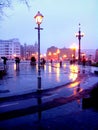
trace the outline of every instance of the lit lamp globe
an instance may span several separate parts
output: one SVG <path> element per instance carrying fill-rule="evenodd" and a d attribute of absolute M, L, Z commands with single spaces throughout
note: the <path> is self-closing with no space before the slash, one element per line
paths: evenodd
<path fill-rule="evenodd" d="M 39 12 L 41 11 L 38 11 L 38 12 L 34 17 L 36 21 L 36 24 L 40 25 L 42 22 L 44 16 Z"/>

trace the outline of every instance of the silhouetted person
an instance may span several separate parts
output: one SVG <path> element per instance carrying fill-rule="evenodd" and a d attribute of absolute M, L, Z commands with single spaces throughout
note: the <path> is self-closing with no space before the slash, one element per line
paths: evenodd
<path fill-rule="evenodd" d="M 6 57 L 2 57 L 4 66 L 4 71 L 6 69 L 6 65 L 7 59 Z"/>
<path fill-rule="evenodd" d="M 15 60 L 16 64 L 19 64 L 20 62 L 19 56 L 18 58 L 17 56 Z"/>
<path fill-rule="evenodd" d="M 81 91 L 80 90 L 80 84 L 78 84 L 77 92 Z"/>
<path fill-rule="evenodd" d="M 45 65 L 46 62 L 44 58 L 42 58 L 41 61 L 41 65 Z"/>
<path fill-rule="evenodd" d="M 33 55 L 31 58 L 31 60 L 30 64 L 32 65 L 36 65 L 36 59 Z"/>
<path fill-rule="evenodd" d="M 52 58 L 50 61 L 51 65 L 53 61 L 52 62 Z"/>
<path fill-rule="evenodd" d="M 16 69 L 19 70 L 19 65 L 20 61 L 19 57 L 16 57 L 15 59 L 16 65 Z"/>
<path fill-rule="evenodd" d="M 84 67 L 86 63 L 86 61 L 85 56 L 83 56 L 82 63 Z"/>
<path fill-rule="evenodd" d="M 71 65 L 73 63 L 71 59 L 70 62 Z"/>
<path fill-rule="evenodd" d="M 60 67 L 62 67 L 62 61 L 60 59 Z"/>
<path fill-rule="evenodd" d="M 73 64 L 75 64 L 75 56 L 73 56 Z"/>

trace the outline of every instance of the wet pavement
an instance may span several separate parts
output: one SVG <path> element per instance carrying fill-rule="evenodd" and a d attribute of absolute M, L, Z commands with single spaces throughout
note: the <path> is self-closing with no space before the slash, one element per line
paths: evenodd
<path fill-rule="evenodd" d="M 90 109 L 83 109 L 82 103 L 82 99 L 86 96 L 88 96 L 91 91 L 92 87 L 98 85 L 98 77 L 94 74 L 94 70 L 98 70 L 98 68 L 87 66 L 85 68 L 81 66 L 75 65 L 76 66 L 67 64 L 69 63 L 64 63 L 62 67 L 60 69 L 59 64 L 56 63 L 51 65 L 52 64 L 47 63 L 47 65 L 43 68 L 44 67 L 41 68 L 42 82 L 42 87 L 43 89 L 41 93 L 36 92 L 37 84 L 37 66 L 35 67 L 30 66 L 29 62 L 22 62 L 18 70 L 16 70 L 15 65 L 14 63 L 9 63 L 8 68 L 8 74 L 4 78 L 0 80 L 0 115 L 0 129 L 28 129 L 38 130 L 36 129 L 44 130 L 51 129 L 55 130 L 76 129 L 90 130 L 97 129 L 98 127 L 97 122 L 98 116 L 97 112 L 93 111 L 90 107 Z M 89 123 L 90 125 L 87 124 Z"/>
<path fill-rule="evenodd" d="M 21 63 L 19 68 L 20 69 L 16 70 L 16 67 L 14 63 L 8 65 L 8 75 L 7 75 L 1 80 L 0 81 L 0 96 L 7 95 L 7 96 L 13 94 L 26 93 L 30 91 L 36 91 L 37 89 L 37 66 L 30 66 L 30 62 L 24 62 L 22 63 Z M 69 79 L 69 72 L 68 74 L 69 69 L 69 67 L 67 71 L 63 69 L 60 69 L 57 64 L 51 67 L 51 65 L 49 64 L 45 65 L 47 66 L 41 67 L 42 86 L 42 89 L 53 88 L 55 86 L 62 85 L 68 83 L 72 81 L 72 79 Z"/>
<path fill-rule="evenodd" d="M 26 62 L 21 62 L 19 67 L 17 70 L 15 63 L 11 62 L 9 62 L 7 66 L 8 70 L 7 71 L 8 74 L 1 79 L 0 80 L 0 97 L 12 95 L 16 95 L 20 93 L 21 94 L 26 93 L 33 92 L 37 90 L 37 66 L 30 66 L 30 62 L 28 61 Z M 88 66 L 84 68 L 82 66 L 72 65 L 67 64 L 69 63 L 64 63 L 61 69 L 58 63 L 51 64 L 47 63 L 44 67 L 41 67 L 41 68 L 42 85 L 41 86 L 43 90 L 52 88 L 60 86 L 67 84 L 76 80 L 76 79 L 79 75 L 80 74 L 85 73 L 83 74 L 88 74 L 87 78 L 92 77 L 89 75 L 92 75 L 97 68 L 98 71 L 98 68 L 90 67 Z M 81 73 L 78 73 L 79 72 Z"/>

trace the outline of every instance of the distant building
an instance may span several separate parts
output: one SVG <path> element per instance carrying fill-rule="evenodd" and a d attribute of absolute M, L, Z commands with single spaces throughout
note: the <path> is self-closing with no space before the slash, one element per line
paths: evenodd
<path fill-rule="evenodd" d="M 62 57 L 64 59 L 71 60 L 74 54 L 74 51 L 72 49 L 68 48 L 61 48 L 60 51 L 60 57 Z"/>
<path fill-rule="evenodd" d="M 36 55 L 36 54 L 38 50 L 38 44 L 36 43 L 33 45 L 27 45 L 26 43 L 23 45 L 21 45 L 21 58 L 24 59 L 29 59 L 33 56 L 31 55 Z"/>
<path fill-rule="evenodd" d="M 73 54 L 73 50 L 69 48 L 62 48 L 60 49 L 54 46 L 53 46 L 47 49 L 47 51 L 46 56 L 47 54 L 47 60 L 68 60 L 72 59 Z M 59 50 L 59 51 L 58 52 L 58 50 Z"/>
<path fill-rule="evenodd" d="M 13 59 L 17 56 L 18 57 L 20 57 L 20 44 L 19 39 L 14 38 L 16 39 L 4 40 L 0 40 L 0 57 L 3 57 L 4 56 L 8 58 L 9 59 Z"/>
<path fill-rule="evenodd" d="M 95 55 L 95 61 L 98 62 L 98 50 L 97 48 Z"/>
<path fill-rule="evenodd" d="M 84 53 L 88 61 L 89 57 L 90 57 L 92 58 L 90 59 L 94 61 L 95 59 L 95 54 L 96 50 L 94 49 L 83 49 L 82 51 L 83 55 Z"/>

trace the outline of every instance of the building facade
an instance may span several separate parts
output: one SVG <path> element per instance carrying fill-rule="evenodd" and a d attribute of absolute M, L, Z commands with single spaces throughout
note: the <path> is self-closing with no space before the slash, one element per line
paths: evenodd
<path fill-rule="evenodd" d="M 36 43 L 33 45 L 27 45 L 26 43 L 23 45 L 21 45 L 21 58 L 25 60 L 26 59 L 27 60 L 31 59 L 32 56 L 38 57 L 36 56 L 37 54 L 38 48 L 38 44 Z"/>
<path fill-rule="evenodd" d="M 73 50 L 69 48 L 62 48 L 60 49 L 54 46 L 53 46 L 47 49 L 47 51 L 46 56 L 47 54 L 47 60 L 55 60 L 53 61 L 62 60 L 71 60 L 73 56 Z"/>
<path fill-rule="evenodd" d="M 9 59 L 14 59 L 16 57 L 20 57 L 20 44 L 19 39 L 12 39 L 8 40 L 0 40 L 0 57 L 7 57 Z"/>

